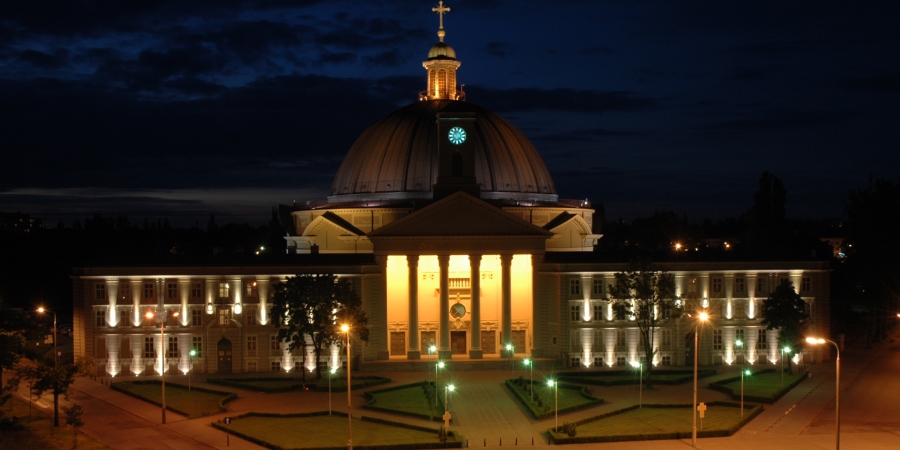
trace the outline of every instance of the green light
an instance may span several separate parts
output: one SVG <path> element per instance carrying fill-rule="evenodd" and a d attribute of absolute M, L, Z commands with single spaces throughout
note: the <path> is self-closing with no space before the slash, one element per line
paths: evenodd
<path fill-rule="evenodd" d="M 527 358 L 523 360 L 523 364 L 527 366 L 531 364 L 531 363 L 530 359 Z"/>
<path fill-rule="evenodd" d="M 745 369 L 745 375 L 749 376 L 750 374 L 751 376 L 751 372 L 748 368 L 746 371 Z"/>

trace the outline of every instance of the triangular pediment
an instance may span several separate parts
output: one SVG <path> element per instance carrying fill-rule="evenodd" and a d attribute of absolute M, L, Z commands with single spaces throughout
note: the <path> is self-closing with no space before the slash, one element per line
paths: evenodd
<path fill-rule="evenodd" d="M 369 233 L 368 236 L 374 240 L 383 237 L 479 237 L 498 236 L 541 237 L 545 239 L 551 237 L 552 233 L 506 212 L 501 209 L 463 192 L 457 192 L 407 216 L 384 226 Z"/>

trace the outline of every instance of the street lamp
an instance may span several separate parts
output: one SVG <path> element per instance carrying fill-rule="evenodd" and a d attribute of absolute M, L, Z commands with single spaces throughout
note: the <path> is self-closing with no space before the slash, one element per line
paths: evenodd
<path fill-rule="evenodd" d="M 741 411 L 741 418 L 743 418 L 744 412 L 744 377 L 745 375 L 749 376 L 751 374 L 749 369 L 744 370 L 743 368 L 741 371 L 741 407 L 740 405 Z"/>
<path fill-rule="evenodd" d="M 639 408 L 642 408 L 642 362 L 636 361 L 632 361 L 631 363 L 632 367 L 637 368 L 639 368 L 640 372 L 639 391 Z"/>
<path fill-rule="evenodd" d="M 435 367 L 435 402 L 434 400 L 435 407 L 437 406 L 438 396 L 438 375 L 439 377 L 438 368 L 442 369 L 445 367 L 445 363 L 442 361 L 437 361 Z"/>
<path fill-rule="evenodd" d="M 352 450 L 353 447 L 352 442 L 352 404 L 351 389 L 352 385 L 351 380 L 351 364 L 350 333 L 349 335 L 350 326 L 344 323 L 340 328 L 341 332 L 345 333 L 347 338 L 346 346 L 347 352 L 347 389 L 348 411 L 348 449 Z"/>
<path fill-rule="evenodd" d="M 194 359 L 197 354 L 197 353 L 196 349 L 191 349 L 189 352 L 190 362 L 190 366 L 188 372 L 188 387 L 189 393 L 191 390 L 191 373 L 193 369 L 194 361 Z"/>
<path fill-rule="evenodd" d="M 452 392 L 455 390 L 455 386 L 453 384 L 449 384 L 445 386 L 445 405 L 444 403 L 445 409 L 445 415 L 449 413 L 448 392 Z"/>
<path fill-rule="evenodd" d="M 160 326 L 161 339 L 160 344 L 160 363 L 161 385 L 161 418 L 162 424 L 166 424 L 166 405 L 165 382 L 165 374 L 167 367 L 166 359 L 168 348 L 164 332 L 165 324 L 167 317 L 165 309 L 163 311 L 164 314 L 158 317 L 151 311 L 146 312 L 145 317 L 149 319 L 155 319 Z M 173 314 L 173 317 L 178 317 L 179 314 L 176 310 Z"/>
<path fill-rule="evenodd" d="M 530 370 L 530 385 L 529 383 L 530 389 L 531 401 L 534 402 L 533 379 L 533 367 L 534 363 L 533 360 L 529 359 L 530 358 L 525 358 L 523 362 L 526 366 L 529 366 Z"/>
<path fill-rule="evenodd" d="M 695 328 L 694 339 L 694 374 L 692 420 L 692 446 L 696 448 L 697 430 L 698 381 L 699 339 L 700 325 L 709 320 L 709 315 L 705 311 L 699 313 L 698 318 L 699 322 Z"/>
<path fill-rule="evenodd" d="M 514 369 L 513 358 L 514 352 L 513 350 L 514 348 L 512 344 L 508 343 L 505 347 L 509 356 L 511 371 L 511 376 L 515 375 L 514 374 Z"/>
<path fill-rule="evenodd" d="M 786 352 L 789 356 L 790 355 L 792 351 L 790 347 L 786 346 L 781 348 L 781 384 L 783 388 L 784 382 L 784 356 Z"/>
<path fill-rule="evenodd" d="M 57 338 L 57 316 L 55 312 L 48 310 L 41 306 L 36 311 L 41 314 L 48 313 L 53 313 L 53 334 L 54 356 L 54 365 L 58 367 L 58 361 Z"/>
<path fill-rule="evenodd" d="M 827 342 L 833 344 L 837 352 L 836 361 L 836 394 L 835 405 L 836 413 L 835 411 L 836 423 L 836 450 L 840 450 L 840 348 L 834 341 L 822 338 L 806 337 L 806 342 L 812 344 L 818 345 Z"/>
<path fill-rule="evenodd" d="M 436 346 L 434 345 L 430 345 L 427 350 L 428 350 L 428 365 L 430 365 L 430 363 L 431 355 L 436 352 Z M 427 374 L 431 371 L 428 369 L 426 369 L 426 383 L 427 381 Z"/>
<path fill-rule="evenodd" d="M 329 381 L 328 385 L 329 393 L 329 416 L 333 415 L 332 414 L 332 391 L 331 384 L 333 375 L 336 373 L 336 368 L 332 367 L 329 371 Z"/>
<path fill-rule="evenodd" d="M 559 383 L 551 378 L 548 382 L 548 386 L 554 388 L 555 394 L 555 426 L 554 430 L 559 433 L 558 422 L 558 387 Z"/>

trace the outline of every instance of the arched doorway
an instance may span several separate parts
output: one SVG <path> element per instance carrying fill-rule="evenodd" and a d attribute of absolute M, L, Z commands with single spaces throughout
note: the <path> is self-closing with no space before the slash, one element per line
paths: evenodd
<path fill-rule="evenodd" d="M 217 366 L 217 373 L 232 373 L 232 342 L 226 338 L 222 337 L 217 344 L 217 353 L 218 357 Z"/>

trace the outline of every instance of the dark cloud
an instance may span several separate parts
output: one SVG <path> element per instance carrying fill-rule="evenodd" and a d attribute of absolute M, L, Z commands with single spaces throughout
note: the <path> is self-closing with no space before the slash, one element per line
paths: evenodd
<path fill-rule="evenodd" d="M 393 50 L 385 51 L 372 56 L 366 56 L 364 59 L 367 64 L 375 66 L 396 67 L 401 65 L 406 60 L 401 55 L 399 51 Z"/>
<path fill-rule="evenodd" d="M 772 72 L 772 69 L 760 67 L 737 67 L 732 69 L 729 78 L 734 81 L 759 81 L 768 78 Z"/>
<path fill-rule="evenodd" d="M 502 112 L 547 110 L 548 111 L 573 111 L 587 113 L 601 113 L 611 111 L 638 111 L 650 109 L 657 101 L 653 99 L 640 97 L 635 92 L 603 92 L 560 88 L 547 90 L 530 88 L 506 89 L 495 90 L 478 88 L 472 88 L 473 98 L 478 98 L 480 103 L 494 110 Z"/>
<path fill-rule="evenodd" d="M 722 131 L 740 131 L 751 132 L 826 125 L 847 118 L 848 114 L 828 111 L 768 111 L 756 116 L 729 120 L 718 121 L 708 125 L 707 129 Z"/>
<path fill-rule="evenodd" d="M 900 72 L 888 75 L 860 78 L 847 79 L 839 82 L 839 86 L 850 90 L 859 91 L 882 92 L 900 92 Z"/>
<path fill-rule="evenodd" d="M 50 54 L 33 50 L 26 50 L 20 53 L 19 54 L 17 59 L 22 62 L 29 64 L 37 68 L 50 70 L 57 69 L 65 65 L 68 60 L 68 52 L 62 49 L 58 49 L 54 54 Z"/>
<path fill-rule="evenodd" d="M 507 43 L 501 42 L 488 42 L 485 47 L 488 54 L 499 57 L 503 57 L 507 56 L 507 53 L 511 50 L 511 46 Z"/>
<path fill-rule="evenodd" d="M 323 64 L 341 64 L 352 63 L 357 60 L 357 55 L 353 53 L 349 52 L 332 53 L 330 52 L 321 52 L 318 63 Z"/>
<path fill-rule="evenodd" d="M 607 47 L 597 46 L 592 46 L 594 47 L 589 47 L 582 50 L 582 54 L 587 55 L 610 55 L 616 52 L 612 49 Z"/>

